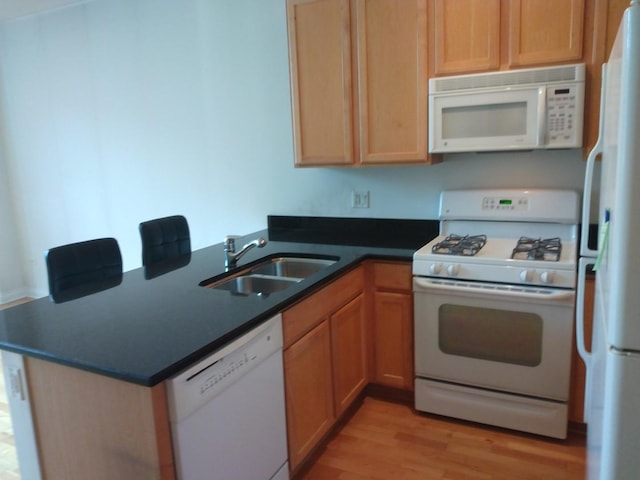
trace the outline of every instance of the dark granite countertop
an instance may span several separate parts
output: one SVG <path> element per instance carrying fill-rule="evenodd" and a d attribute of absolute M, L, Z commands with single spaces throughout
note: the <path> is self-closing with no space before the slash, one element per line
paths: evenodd
<path fill-rule="evenodd" d="M 194 251 L 185 265 L 174 264 L 171 271 L 136 269 L 125 273 L 118 285 L 100 292 L 59 304 L 52 303 L 49 298 L 43 298 L 0 311 L 0 348 L 146 386 L 152 386 L 168 378 L 341 275 L 367 258 L 410 260 L 414 251 L 436 235 L 438 223 L 431 220 L 371 220 L 322 217 L 269 217 L 269 230 L 255 232 L 237 241 L 239 246 L 262 235 L 270 241 L 264 248 L 251 250 L 240 262 L 241 269 L 263 257 L 283 253 L 337 256 L 340 261 L 283 291 L 264 296 L 238 296 L 226 291 L 200 287 L 200 282 L 224 273 L 222 243 Z"/>

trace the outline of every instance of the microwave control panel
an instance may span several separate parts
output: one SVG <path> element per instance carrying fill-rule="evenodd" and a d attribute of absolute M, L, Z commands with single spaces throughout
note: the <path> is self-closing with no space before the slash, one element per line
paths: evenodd
<path fill-rule="evenodd" d="M 582 117 L 583 93 L 581 90 L 582 85 L 578 84 L 560 86 L 548 86 L 546 94 L 547 114 L 546 123 L 547 147 L 554 148 L 579 145 L 582 141 Z"/>

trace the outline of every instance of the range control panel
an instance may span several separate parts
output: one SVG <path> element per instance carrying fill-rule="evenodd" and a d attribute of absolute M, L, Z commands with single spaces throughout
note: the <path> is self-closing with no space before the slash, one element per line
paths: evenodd
<path fill-rule="evenodd" d="M 523 211 L 529 209 L 529 199 L 526 197 L 504 197 L 484 197 L 482 203 L 482 210 L 490 210 L 488 211 L 502 210 Z"/>
<path fill-rule="evenodd" d="M 576 191 L 568 190 L 521 188 L 517 189 L 496 188 L 498 189 L 480 189 L 446 190 L 441 192 L 439 216 L 439 220 L 495 220 L 575 224 L 579 223 L 580 213 L 580 196 Z"/>

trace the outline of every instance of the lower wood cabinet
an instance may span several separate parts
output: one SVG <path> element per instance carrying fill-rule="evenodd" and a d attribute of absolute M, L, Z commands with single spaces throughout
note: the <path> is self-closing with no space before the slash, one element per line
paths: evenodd
<path fill-rule="evenodd" d="M 359 266 L 283 312 L 285 388 L 290 469 L 295 474 L 304 461 L 361 393 L 369 382 L 405 390 L 413 390 L 413 312 L 411 262 L 367 261 Z"/>
<path fill-rule="evenodd" d="M 364 310 L 364 295 L 360 294 L 330 317 L 331 335 L 331 343 L 333 368 L 334 402 L 336 416 L 341 415 L 367 384 L 366 339 L 366 328 Z"/>
<path fill-rule="evenodd" d="M 331 427 L 335 421 L 332 380 L 331 341 L 328 320 L 324 320 L 284 352 L 284 368 L 286 379 L 285 393 L 290 467 L 295 468 L 306 456 Z"/>
<path fill-rule="evenodd" d="M 413 342 L 413 308 L 411 264 L 404 262 L 374 262 L 372 266 L 373 272 L 373 315 L 372 320 L 374 359 L 374 366 L 373 381 L 377 384 L 409 390 L 413 390 L 414 377 Z"/>
<path fill-rule="evenodd" d="M 364 267 L 360 266 L 283 312 L 284 364 L 289 461 L 291 472 L 296 470 L 367 384 L 366 330 L 364 292 Z"/>

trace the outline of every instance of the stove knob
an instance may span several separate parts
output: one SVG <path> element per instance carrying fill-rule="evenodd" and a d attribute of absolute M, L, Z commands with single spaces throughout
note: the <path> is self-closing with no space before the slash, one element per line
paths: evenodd
<path fill-rule="evenodd" d="M 434 263 L 436 264 L 431 264 L 429 267 L 429 272 L 434 275 L 436 275 L 440 273 L 441 271 L 442 265 L 438 263 Z"/>
<path fill-rule="evenodd" d="M 459 266 L 456 264 L 452 264 L 447 267 L 447 272 L 449 276 L 457 276 L 457 275 L 459 271 Z"/>
<path fill-rule="evenodd" d="M 553 283 L 554 279 L 554 272 L 549 272 L 545 271 L 540 274 L 540 279 L 542 283 L 549 284 Z"/>
<path fill-rule="evenodd" d="M 520 274 L 520 280 L 523 282 L 531 282 L 532 278 L 532 274 L 531 271 L 526 270 L 522 270 Z"/>

